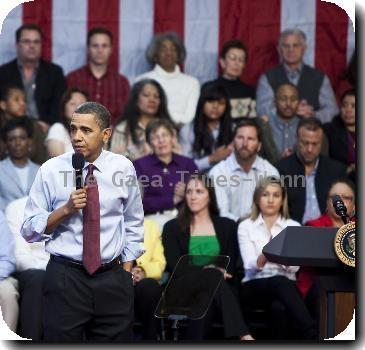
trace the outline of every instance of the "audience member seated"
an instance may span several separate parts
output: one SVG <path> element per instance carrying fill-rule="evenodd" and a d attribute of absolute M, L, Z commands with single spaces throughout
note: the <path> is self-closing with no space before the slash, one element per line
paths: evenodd
<path fill-rule="evenodd" d="M 343 163 L 347 166 L 347 173 L 350 179 L 354 182 L 356 182 L 356 158 L 355 145 L 356 135 L 355 131 L 356 127 L 355 96 L 355 90 L 350 90 L 345 92 L 341 100 L 340 115 L 336 116 L 331 122 L 324 125 L 324 129 L 329 143 L 329 156 Z"/>
<path fill-rule="evenodd" d="M 161 240 L 161 228 L 153 221 L 145 218 L 144 225 L 144 247 L 146 251 L 141 257 L 136 260 L 136 265 L 131 269 L 134 275 L 135 309 L 135 318 L 142 321 L 142 340 L 156 340 L 159 326 L 159 321 L 154 315 L 158 302 L 161 296 L 162 290 L 158 281 L 160 281 L 166 265 L 166 262 L 163 250 L 163 246 Z"/>
<path fill-rule="evenodd" d="M 276 113 L 269 116 L 262 116 L 262 120 L 264 124 L 267 123 L 266 127 L 267 133 L 264 133 L 264 137 L 271 137 L 274 143 L 273 152 L 274 156 L 271 160 L 274 162 L 280 159 L 288 156 L 293 153 L 296 140 L 296 130 L 300 119 L 296 114 L 299 102 L 299 92 L 295 85 L 291 83 L 284 83 L 277 88 L 275 95 L 275 99 Z"/>
<path fill-rule="evenodd" d="M 38 242 L 31 244 L 27 243 L 21 235 L 20 231 L 23 220 L 26 203 L 28 197 L 23 197 L 9 203 L 5 212 L 7 222 L 15 240 L 15 249 L 16 271 L 15 276 L 18 281 L 20 297 L 19 301 L 20 313 L 17 333 L 22 337 L 38 341 L 42 340 L 43 332 L 43 289 L 45 272 L 49 257 L 49 253 L 45 251 L 45 242 Z"/>
<path fill-rule="evenodd" d="M 175 217 L 177 213 L 176 207 L 183 201 L 185 186 L 188 176 L 192 174 L 198 170 L 193 160 L 189 158 L 179 155 L 173 152 L 173 148 L 175 133 L 173 126 L 167 120 L 161 119 L 149 122 L 146 129 L 146 139 L 152 150 L 153 154 L 137 159 L 134 163 L 136 173 L 140 183 L 143 201 L 144 212 L 146 216 L 151 218 L 160 224 L 161 228 L 166 221 Z"/>
<path fill-rule="evenodd" d="M 179 138 L 184 155 L 193 158 L 200 171 L 207 171 L 215 164 L 225 159 L 232 153 L 233 149 L 231 144 L 232 138 L 232 122 L 229 101 L 227 93 L 223 86 L 216 84 L 206 84 L 202 90 L 198 103 L 196 114 L 194 120 L 180 129 Z"/>
<path fill-rule="evenodd" d="M 6 146 L 9 156 L 0 162 L 0 210 L 5 210 L 8 203 L 14 200 L 28 195 L 39 167 L 29 159 L 29 148 L 31 147 L 32 129 L 32 124 L 27 118 L 21 118 L 23 119 L 12 120 L 8 121 L 3 130 L 3 140 Z"/>
<path fill-rule="evenodd" d="M 119 74 L 116 70 L 111 67 L 110 63 L 113 47 L 113 37 L 111 32 L 105 28 L 93 28 L 88 32 L 87 39 L 87 45 L 88 63 L 84 66 L 72 72 L 67 75 L 67 83 L 69 88 L 78 88 L 86 92 L 89 96 L 91 101 L 100 103 L 108 108 L 112 116 L 111 122 L 114 127 L 124 108 L 129 92 L 129 83 L 125 76 Z"/>
<path fill-rule="evenodd" d="M 27 105 L 26 115 L 38 120 L 42 126 L 43 131 L 47 133 L 49 125 L 57 121 L 59 104 L 62 95 L 66 89 L 66 83 L 64 77 L 62 68 L 59 66 L 41 59 L 43 34 L 39 26 L 34 24 L 24 24 L 16 30 L 16 41 L 17 57 L 13 60 L 5 64 L 0 67 L 0 87 L 8 85 L 16 85 L 24 89 L 26 97 Z"/>
<path fill-rule="evenodd" d="M 260 77 L 257 88 L 256 98 L 257 106 L 257 112 L 258 116 L 275 114 L 274 93 L 280 85 L 286 82 L 290 82 L 298 87 L 300 100 L 298 107 L 297 114 L 302 117 L 315 117 L 324 123 L 330 121 L 338 112 L 337 102 L 329 79 L 324 73 L 319 70 L 306 65 L 303 60 L 306 49 L 306 35 L 299 29 L 286 29 L 281 34 L 279 39 L 278 50 L 280 55 L 281 63 L 270 69 Z"/>
<path fill-rule="evenodd" d="M 77 107 L 88 100 L 87 94 L 83 91 L 77 88 L 68 89 L 62 97 L 60 105 L 60 112 L 59 121 L 50 127 L 45 143 L 49 157 L 55 157 L 65 153 L 73 151 L 69 129 L 71 119 L 73 114 Z"/>
<path fill-rule="evenodd" d="M 233 143 L 234 152 L 226 159 L 220 162 L 211 169 L 209 173 L 214 179 L 216 194 L 221 215 L 228 217 L 236 221 L 240 219 L 248 217 L 251 211 L 253 194 L 255 189 L 256 183 L 261 176 L 279 175 L 277 169 L 264 159 L 258 155 L 262 144 L 262 132 L 256 119 L 244 119 L 234 128 Z"/>
<path fill-rule="evenodd" d="M 161 86 L 157 81 L 150 79 L 143 79 L 133 85 L 124 112 L 120 121 L 116 126 L 113 131 L 110 150 L 115 153 L 123 154 L 133 161 L 141 157 L 151 154 L 151 149 L 145 139 L 145 130 L 147 125 L 151 120 L 162 119 L 172 122 L 167 109 L 167 102 L 166 95 Z M 181 153 L 180 147 L 176 142 L 174 145 L 174 152 Z"/>
<path fill-rule="evenodd" d="M 288 192 L 288 201 L 290 213 L 290 217 L 303 224 L 310 220 L 315 219 L 325 212 L 327 195 L 331 183 L 337 179 L 346 177 L 346 169 L 344 165 L 339 162 L 324 156 L 320 155 L 324 135 L 322 123 L 317 118 L 308 118 L 306 119 L 301 119 L 297 128 L 297 143 L 296 147 L 297 151 L 293 154 L 277 162 L 276 166 L 283 178 Z"/>
<path fill-rule="evenodd" d="M 243 319 L 238 301 L 234 292 L 233 282 L 235 278 L 235 269 L 238 256 L 237 233 L 237 226 L 235 222 L 227 218 L 219 217 L 219 213 L 212 180 L 206 175 L 193 175 L 187 183 L 183 203 L 178 217 L 166 223 L 163 229 L 162 239 L 167 263 L 167 269 L 172 272 L 180 257 L 186 254 L 195 255 L 224 255 L 230 257 L 230 262 L 226 271 L 222 271 L 224 279 L 217 290 L 207 314 L 202 320 L 189 321 L 186 339 L 191 340 L 201 340 L 205 339 L 207 328 L 216 314 L 220 316 L 224 326 L 224 337 L 229 338 L 235 337 L 244 340 L 249 340 L 253 339 Z"/>
<path fill-rule="evenodd" d="M 256 112 L 255 89 L 252 87 L 241 81 L 240 76 L 241 77 L 247 61 L 247 49 L 245 44 L 239 40 L 235 39 L 224 43 L 220 55 L 219 63 L 222 70 L 222 76 L 215 80 L 207 83 L 213 83 L 224 86 L 228 93 L 231 107 L 231 115 L 235 122 L 241 118 L 251 118 L 256 117 Z"/>
<path fill-rule="evenodd" d="M 3 128 L 7 121 L 14 119 L 26 117 L 26 103 L 24 90 L 16 85 L 12 86 L 9 85 L 2 88 L 0 94 L 0 130 Z M 30 153 L 30 159 L 36 163 L 41 164 L 47 160 L 47 153 L 44 146 L 44 142 L 46 134 L 43 130 L 41 125 L 38 120 L 30 119 L 33 126 L 33 136 L 32 145 Z M 4 143 L 0 140 L 0 159 L 6 158 L 6 151 Z"/>
<path fill-rule="evenodd" d="M 288 326 L 292 325 L 299 330 L 302 339 L 315 339 L 317 334 L 315 324 L 308 311 L 295 284 L 295 272 L 299 270 L 297 266 L 285 266 L 269 262 L 262 253 L 262 249 L 271 239 L 275 237 L 287 226 L 301 226 L 298 222 L 290 219 L 289 215 L 286 192 L 279 178 L 268 177 L 261 179 L 255 190 L 251 217 L 241 222 L 238 228 L 238 242 L 245 269 L 245 274 L 240 292 L 241 301 L 243 305 L 254 305 L 271 310 L 273 303 L 279 304 L 284 310 L 283 315 L 273 314 L 271 329 L 273 337 L 277 339 L 289 339 Z M 287 313 L 290 320 L 284 319 Z"/>
<path fill-rule="evenodd" d="M 0 307 L 2 316 L 5 322 L 12 331 L 16 333 L 19 312 L 18 299 L 19 295 L 18 290 L 18 281 L 10 275 L 14 272 L 16 266 L 14 252 L 14 240 L 5 218 L 3 211 L 0 209 L 0 228 L 1 226 L 0 235 Z"/>
<path fill-rule="evenodd" d="M 181 72 L 179 65 L 184 63 L 186 55 L 186 50 L 181 40 L 175 32 L 165 32 L 158 34 L 153 38 L 148 47 L 146 53 L 146 58 L 150 63 L 155 65 L 153 70 L 143 74 L 136 78 L 136 81 L 146 78 L 154 79 L 160 83 L 167 95 L 168 109 L 172 119 L 178 126 L 188 123 L 193 119 L 195 112 L 200 90 L 198 79 Z"/>
<path fill-rule="evenodd" d="M 326 204 L 326 213 L 319 217 L 306 223 L 307 226 L 320 227 L 334 227 L 339 228 L 344 225 L 342 219 L 336 214 L 332 202 L 333 195 L 339 195 L 343 201 L 347 209 L 347 211 L 352 221 L 355 221 L 355 192 L 353 183 L 347 179 L 341 179 L 334 182 L 331 186 L 328 193 Z M 313 269 L 306 267 L 301 267 L 298 274 L 297 285 L 306 303 L 314 318 L 319 322 L 319 296 L 318 291 L 313 282 Z"/>

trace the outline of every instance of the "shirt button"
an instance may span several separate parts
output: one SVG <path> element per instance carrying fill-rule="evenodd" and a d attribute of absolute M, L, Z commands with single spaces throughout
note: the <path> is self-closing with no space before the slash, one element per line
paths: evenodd
<path fill-rule="evenodd" d="M 99 81 L 97 81 L 97 85 L 100 86 L 101 84 L 101 82 Z"/>
<path fill-rule="evenodd" d="M 96 97 L 97 100 L 100 100 L 100 94 L 97 94 Z"/>

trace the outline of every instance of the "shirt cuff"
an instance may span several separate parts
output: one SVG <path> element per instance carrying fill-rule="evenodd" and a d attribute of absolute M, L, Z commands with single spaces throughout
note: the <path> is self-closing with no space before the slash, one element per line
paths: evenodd
<path fill-rule="evenodd" d="M 127 245 L 129 246 L 124 247 L 124 248 L 121 254 L 121 258 L 122 262 L 126 262 L 135 260 L 141 256 L 145 251 L 143 244 L 144 243 L 131 243 Z"/>
<path fill-rule="evenodd" d="M 40 214 L 36 215 L 38 216 L 32 218 L 28 224 L 28 227 L 22 229 L 22 234 L 26 241 L 32 243 L 34 242 L 50 240 L 53 236 L 53 232 L 49 234 L 44 233 L 46 229 L 47 225 L 48 219 L 51 213 L 44 213 Z"/>

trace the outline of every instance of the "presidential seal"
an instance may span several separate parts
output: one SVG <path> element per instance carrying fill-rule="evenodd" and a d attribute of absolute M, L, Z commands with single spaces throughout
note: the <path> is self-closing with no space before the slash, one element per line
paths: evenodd
<path fill-rule="evenodd" d="M 340 261 L 348 266 L 355 267 L 355 222 L 351 222 L 345 225 L 340 228 L 336 234 L 334 241 L 334 246 L 336 254 Z"/>

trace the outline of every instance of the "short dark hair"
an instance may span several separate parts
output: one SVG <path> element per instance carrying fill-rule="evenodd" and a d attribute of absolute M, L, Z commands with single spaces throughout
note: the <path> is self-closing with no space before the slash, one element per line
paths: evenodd
<path fill-rule="evenodd" d="M 33 136 L 33 132 L 34 130 L 32 122 L 29 117 L 23 117 L 25 118 L 21 118 L 11 119 L 5 123 L 4 127 L 2 129 L 2 138 L 5 144 L 6 142 L 8 133 L 18 128 L 22 128 L 26 131 L 28 138 L 32 138 Z"/>
<path fill-rule="evenodd" d="M 243 127 L 252 127 L 256 128 L 257 134 L 257 135 L 259 142 L 262 142 L 262 130 L 260 126 L 256 120 L 255 119 L 247 118 L 239 122 L 235 127 L 233 133 L 233 137 L 235 137 L 237 133 L 238 129 L 242 128 Z"/>
<path fill-rule="evenodd" d="M 40 35 L 42 40 L 43 38 L 43 33 L 40 27 L 36 24 L 31 23 L 29 24 L 24 24 L 17 29 L 15 33 L 16 42 L 19 43 L 21 36 L 23 30 L 34 30 L 38 32 Z"/>
<path fill-rule="evenodd" d="M 345 98 L 345 97 L 349 96 L 353 96 L 356 97 L 356 93 L 355 89 L 349 89 L 345 91 L 341 96 L 341 104 Z"/>
<path fill-rule="evenodd" d="M 348 178 L 341 178 L 333 181 L 330 186 L 328 192 L 328 197 L 331 190 L 336 184 L 341 183 L 345 184 L 351 189 L 355 196 L 356 192 L 355 191 L 355 185 L 353 181 L 352 181 Z"/>
<path fill-rule="evenodd" d="M 277 94 L 279 90 L 282 86 L 289 86 L 296 90 L 299 98 L 299 92 L 298 87 L 294 84 L 288 81 L 283 83 L 278 86 L 277 87 L 275 90 L 275 99 L 277 96 Z"/>
<path fill-rule="evenodd" d="M 109 127 L 110 127 L 111 115 L 108 109 L 102 105 L 98 103 L 94 102 L 86 102 L 77 107 L 74 113 L 81 114 L 93 114 L 95 117 L 97 122 L 100 127 L 101 130 L 105 129 Z"/>
<path fill-rule="evenodd" d="M 309 131 L 316 131 L 320 129 L 321 130 L 324 132 L 323 125 L 320 120 L 315 117 L 311 117 L 307 118 L 301 118 L 299 122 L 297 127 L 296 134 L 298 135 L 300 129 L 303 128 Z"/>
<path fill-rule="evenodd" d="M 113 44 L 113 36 L 111 32 L 111 31 L 104 27 L 96 27 L 89 30 L 87 36 L 87 46 L 91 45 L 90 44 L 90 41 L 92 36 L 98 34 L 103 34 L 107 35 L 110 39 L 111 44 Z"/>
<path fill-rule="evenodd" d="M 166 128 L 171 134 L 172 135 L 174 135 L 175 131 L 175 129 L 172 123 L 165 119 L 155 119 L 157 120 L 153 120 L 148 123 L 145 131 L 146 135 L 146 140 L 149 144 L 150 142 L 150 138 L 152 133 L 153 133 L 158 129 L 162 127 Z"/>
<path fill-rule="evenodd" d="M 9 84 L 2 86 L 0 89 L 0 101 L 7 101 L 9 97 L 11 92 L 14 90 L 19 90 L 23 92 L 25 94 L 23 87 L 17 84 Z"/>
<path fill-rule="evenodd" d="M 245 53 L 246 62 L 247 60 L 248 54 L 246 45 L 241 41 L 237 39 L 235 39 L 225 42 L 222 48 L 220 53 L 220 57 L 223 59 L 225 59 L 226 55 L 229 50 L 234 48 L 237 49 L 243 50 Z"/>

